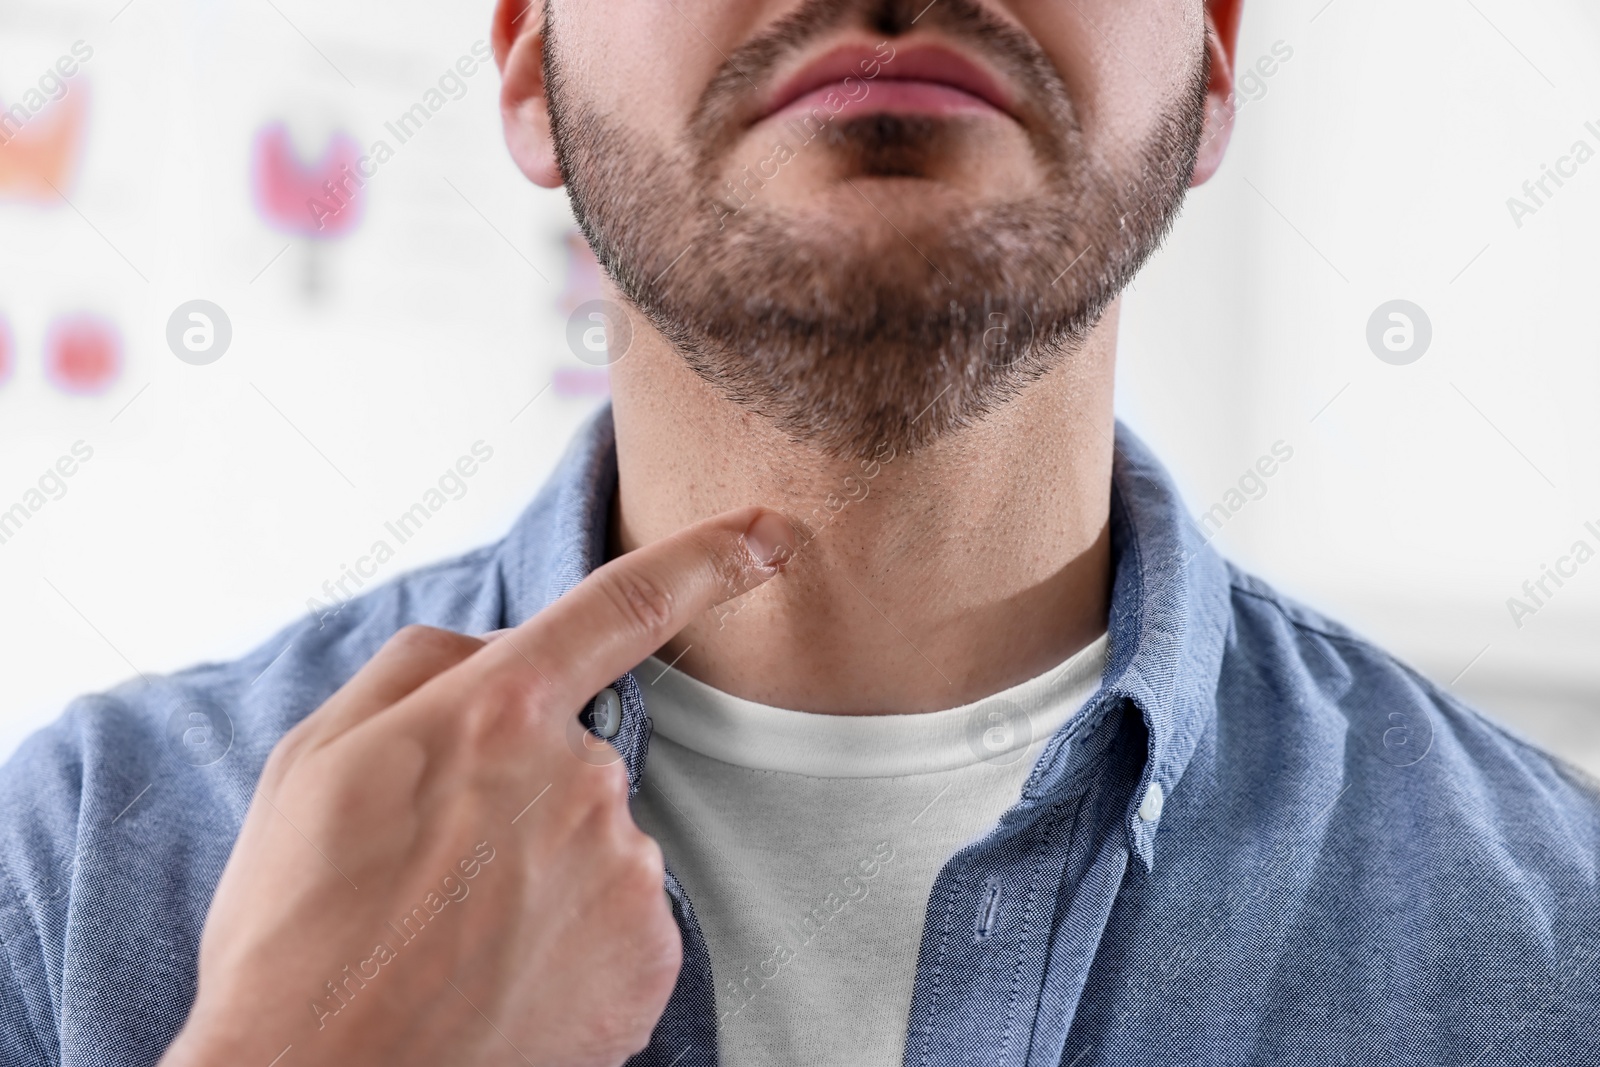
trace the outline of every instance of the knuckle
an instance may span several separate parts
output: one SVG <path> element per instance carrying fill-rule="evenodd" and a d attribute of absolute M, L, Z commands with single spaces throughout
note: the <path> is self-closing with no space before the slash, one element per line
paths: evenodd
<path fill-rule="evenodd" d="M 453 718 L 456 738 L 470 750 L 490 748 L 498 741 L 505 723 L 514 716 L 516 709 L 506 701 L 477 699 L 466 703 Z"/>
<path fill-rule="evenodd" d="M 658 886 L 654 894 L 653 913 L 655 920 L 637 937 L 637 980 L 644 986 L 645 999 L 665 1001 L 670 994 L 682 965 L 682 942 L 679 930 L 666 903 L 666 895 Z"/>
<path fill-rule="evenodd" d="M 583 837 L 599 848 L 598 855 L 603 856 L 614 846 L 618 811 L 626 805 L 626 786 L 619 787 L 609 766 L 579 764 L 576 771 L 561 783 L 562 792 L 561 807 L 567 812 L 570 825 Z"/>
<path fill-rule="evenodd" d="M 682 963 L 682 941 L 680 931 L 665 900 L 665 894 L 658 889 L 657 893 L 659 921 L 654 925 L 654 937 L 644 945 L 646 970 L 652 970 L 665 980 L 666 989 L 670 991 Z"/>
<path fill-rule="evenodd" d="M 584 766 L 579 776 L 583 796 L 594 807 L 615 810 L 621 808 L 625 810 L 628 798 L 629 782 L 625 766 L 620 762 Z"/>
<path fill-rule="evenodd" d="M 541 683 L 537 676 L 514 662 L 489 671 L 479 678 L 452 711 L 449 728 L 454 738 L 464 744 L 486 750 L 504 749 L 510 754 L 509 743 L 513 737 L 528 730 L 538 721 L 542 705 L 539 691 Z"/>
<path fill-rule="evenodd" d="M 694 543 L 705 559 L 706 566 L 717 587 L 725 596 L 732 597 L 744 592 L 749 586 L 751 576 L 748 565 L 748 553 L 739 541 L 735 540 L 732 551 L 726 541 L 703 534 L 697 534 L 694 539 Z"/>
<path fill-rule="evenodd" d="M 285 762 L 291 760 L 298 750 L 308 744 L 316 730 L 315 713 L 301 719 L 282 736 L 272 750 L 270 758 L 274 758 Z"/>
<path fill-rule="evenodd" d="M 638 570 L 621 569 L 602 584 L 602 588 L 625 625 L 642 636 L 665 639 L 674 613 L 674 597 L 668 588 L 656 577 Z"/>
<path fill-rule="evenodd" d="M 266 783 L 275 784 L 281 781 L 295 761 L 297 756 L 306 743 L 305 719 L 302 722 L 285 734 L 270 751 L 262 772 L 262 780 Z"/>
<path fill-rule="evenodd" d="M 628 820 L 610 820 L 609 825 L 595 832 L 605 836 L 603 868 L 604 892 L 612 913 L 627 917 L 630 930 L 633 935 L 657 933 L 662 922 L 672 926 L 670 915 L 664 910 L 665 860 L 659 845 Z"/>
<path fill-rule="evenodd" d="M 270 751 L 262 772 L 262 779 L 269 783 L 280 783 L 299 765 L 314 755 L 329 737 L 324 717 L 314 712 L 298 722 L 282 736 Z"/>
<path fill-rule="evenodd" d="M 531 672 L 521 669 L 514 663 L 489 672 L 473 687 L 471 697 L 465 703 L 465 709 L 469 715 L 498 719 L 509 713 L 530 711 L 537 703 L 537 679 L 530 676 Z"/>
<path fill-rule="evenodd" d="M 665 882 L 665 868 L 664 855 L 657 842 L 647 835 L 639 833 L 640 841 L 629 851 L 627 875 L 653 894 L 660 891 Z"/>

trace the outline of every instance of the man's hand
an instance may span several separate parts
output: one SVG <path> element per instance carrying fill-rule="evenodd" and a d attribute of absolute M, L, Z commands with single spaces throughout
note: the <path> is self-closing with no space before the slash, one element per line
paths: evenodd
<path fill-rule="evenodd" d="M 774 512 L 752 507 L 714 518 L 606 564 L 541 614 L 489 641 L 421 626 L 403 629 L 337 693 L 284 737 L 269 759 L 208 915 L 200 952 L 198 995 L 187 1024 L 163 1060 L 164 1067 L 255 1065 L 616 1065 L 645 1046 L 677 980 L 682 947 L 663 887 L 663 855 L 630 818 L 624 765 L 569 742 L 571 722 L 587 701 L 700 614 L 774 576 L 793 547 L 790 525 Z"/>

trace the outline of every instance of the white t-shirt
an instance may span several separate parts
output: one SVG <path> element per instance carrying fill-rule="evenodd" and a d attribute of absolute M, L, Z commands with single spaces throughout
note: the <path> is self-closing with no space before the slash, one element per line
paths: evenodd
<path fill-rule="evenodd" d="M 1094 694 L 1105 665 L 1104 635 L 1052 671 L 973 704 L 933 713 L 872 716 L 825 715 L 772 708 L 725 694 L 651 658 L 636 671 L 654 727 L 646 768 L 631 810 L 641 828 L 655 838 L 689 894 L 710 951 L 719 1020 L 720 1062 L 728 1067 L 836 1064 L 900 1067 L 924 917 L 935 877 L 952 854 L 986 834 L 1015 802 L 1045 742 Z"/>

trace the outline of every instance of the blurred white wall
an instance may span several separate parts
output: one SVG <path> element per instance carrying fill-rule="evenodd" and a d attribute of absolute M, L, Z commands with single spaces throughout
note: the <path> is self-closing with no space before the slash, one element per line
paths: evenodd
<path fill-rule="evenodd" d="M 478 441 L 494 453 L 370 584 L 499 536 L 530 497 L 605 384 L 566 347 L 566 315 L 591 289 L 563 195 L 529 187 L 506 158 L 496 110 L 498 75 L 473 56 L 488 36 L 489 3 L 142 0 L 10 0 L 0 11 L 0 110 L 51 94 L 58 60 L 92 52 L 0 155 L 0 512 L 22 502 L 29 516 L 0 543 L 1 755 L 80 692 L 245 651 L 300 613 Z M 1585 0 L 1313 1 L 1248 6 L 1238 58 L 1254 69 L 1228 163 L 1191 201 L 1174 237 L 1125 301 L 1120 412 L 1166 458 L 1198 514 L 1224 504 L 1217 544 L 1234 559 L 1378 639 L 1434 678 L 1575 761 L 1600 770 L 1600 559 L 1579 567 L 1533 613 L 1515 621 L 1506 603 L 1584 539 L 1600 551 L 1600 265 L 1600 161 L 1559 164 L 1581 139 L 1600 152 L 1600 12 Z M 290 231 L 309 222 L 272 215 L 254 179 L 259 144 L 280 123 L 303 166 L 345 137 L 366 152 L 381 138 L 394 150 L 316 241 Z M 184 364 L 167 347 L 168 316 L 193 298 L 219 305 L 233 326 L 230 349 L 211 365 Z M 1396 298 L 1421 307 L 1433 329 L 1428 351 L 1406 366 L 1380 361 L 1366 340 L 1372 312 Z M 1518 220 L 1506 205 L 1547 164 L 1572 173 Z M 1272 476 L 1232 497 L 1246 471 L 1280 442 L 1294 453 Z M 78 395 L 46 373 L 52 351 L 103 392 Z M 403 144 L 387 126 L 418 103 L 439 105 Z M 63 348 L 59 330 L 86 315 L 99 334 Z M 71 477 L 39 480 L 81 441 Z M 95 364 L 105 336 L 120 344 L 120 368 Z"/>
<path fill-rule="evenodd" d="M 1221 529 L 1216 543 L 1236 561 L 1373 637 L 1442 684 L 1589 769 L 1600 769 L 1600 560 L 1561 563 L 1579 539 L 1600 553 L 1600 264 L 1592 251 L 1600 229 L 1600 156 L 1580 165 L 1575 158 L 1600 150 L 1600 9 L 1583 0 L 1380 3 L 1375 0 L 1318 0 L 1247 7 L 1239 69 L 1291 49 L 1288 61 L 1262 63 L 1223 171 L 1193 198 L 1178 235 L 1128 300 L 1119 400 L 1124 414 L 1173 466 L 1197 514 L 1210 508 L 1276 440 L 1291 444 L 1295 455 Z M 1416 362 L 1395 366 L 1377 359 L 1365 335 L 1374 310 L 1396 298 L 1418 305 L 1432 323 L 1432 344 Z M 1533 215 L 1507 207 L 1548 166 L 1576 173 L 1547 189 Z M 1522 589 L 1548 566 L 1574 572 L 1535 604 Z M 1511 612 L 1512 596 L 1537 610 Z"/>

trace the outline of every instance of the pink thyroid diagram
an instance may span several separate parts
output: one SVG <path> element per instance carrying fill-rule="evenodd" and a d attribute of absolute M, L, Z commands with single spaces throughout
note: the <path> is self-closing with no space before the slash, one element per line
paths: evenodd
<path fill-rule="evenodd" d="M 280 122 L 267 125 L 256 134 L 251 165 L 255 204 L 263 219 L 276 229 L 297 236 L 324 239 L 344 236 L 359 224 L 364 203 L 356 167 L 362 151 L 352 136 L 339 131 L 331 135 L 317 160 L 306 164 L 297 155 L 286 123 Z"/>

